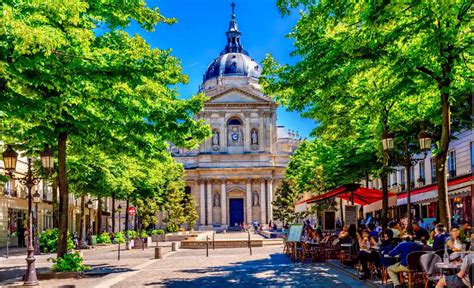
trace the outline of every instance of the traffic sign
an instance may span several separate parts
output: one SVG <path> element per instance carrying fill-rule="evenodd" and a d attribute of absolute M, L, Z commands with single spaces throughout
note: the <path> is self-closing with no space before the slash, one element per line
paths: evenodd
<path fill-rule="evenodd" d="M 130 216 L 135 216 L 137 212 L 135 207 L 131 206 L 130 208 L 129 206 L 128 213 Z"/>

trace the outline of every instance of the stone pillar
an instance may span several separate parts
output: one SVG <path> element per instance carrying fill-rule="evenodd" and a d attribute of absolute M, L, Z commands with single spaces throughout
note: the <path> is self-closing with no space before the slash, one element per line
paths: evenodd
<path fill-rule="evenodd" d="M 221 182 L 221 223 L 222 225 L 226 225 L 227 223 L 227 206 L 226 183 L 226 179 L 222 177 Z"/>
<path fill-rule="evenodd" d="M 266 218 L 267 201 L 265 191 L 265 181 L 266 180 L 262 179 L 260 181 L 261 186 L 260 189 L 260 198 L 261 216 L 261 224 L 266 223 L 267 223 Z"/>
<path fill-rule="evenodd" d="M 259 129 L 258 138 L 259 150 L 260 152 L 264 152 L 265 150 L 265 139 L 264 135 L 265 131 L 264 126 L 264 116 L 263 112 L 259 111 Z"/>
<path fill-rule="evenodd" d="M 213 223 L 212 215 L 213 209 L 213 202 L 212 187 L 212 183 L 211 179 L 208 179 L 207 182 L 207 223 L 205 224 L 210 225 L 214 224 Z"/>
<path fill-rule="evenodd" d="M 244 112 L 244 129 L 243 134 L 244 134 L 243 138 L 244 142 L 244 151 L 249 152 L 247 151 L 251 151 L 250 144 L 250 112 Z"/>
<path fill-rule="evenodd" d="M 268 206 L 269 204 L 268 211 L 268 221 L 273 220 L 273 207 L 272 203 L 273 199 L 273 180 L 274 179 L 270 178 L 268 180 Z"/>
<path fill-rule="evenodd" d="M 199 198 L 200 214 L 200 223 L 201 225 L 205 225 L 206 223 L 206 217 L 205 212 L 206 208 L 205 197 L 205 181 L 203 180 L 199 180 L 200 188 Z"/>
<path fill-rule="evenodd" d="M 268 136 L 269 142 L 269 152 L 272 153 L 273 153 L 274 150 L 273 147 L 275 143 L 274 142 L 274 130 L 273 115 L 274 114 L 270 113 L 269 122 L 268 120 L 269 128 L 269 138 Z M 270 197 L 269 198 L 270 200 Z M 271 220 L 271 217 L 270 218 Z"/>
<path fill-rule="evenodd" d="M 247 224 L 251 224 L 252 222 L 252 204 L 251 185 L 251 178 L 247 178 L 246 195 L 246 222 Z"/>

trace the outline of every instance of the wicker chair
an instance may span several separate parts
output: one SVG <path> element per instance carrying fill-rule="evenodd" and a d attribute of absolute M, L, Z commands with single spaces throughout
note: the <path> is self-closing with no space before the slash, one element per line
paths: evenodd
<path fill-rule="evenodd" d="M 442 262 L 442 258 L 438 255 L 435 253 L 426 253 L 428 254 L 421 255 L 420 258 L 420 264 L 422 268 L 423 272 L 423 276 L 424 286 L 426 288 L 428 288 L 430 282 L 434 282 L 437 283 L 441 277 L 442 275 L 442 271 L 438 268 L 436 267 L 436 263 L 438 263 Z"/>
<path fill-rule="evenodd" d="M 422 267 L 420 263 L 420 257 L 425 254 L 427 253 L 423 251 L 417 251 L 415 252 L 411 252 L 411 253 L 407 255 L 407 267 L 410 271 L 408 273 L 408 284 L 410 288 L 413 287 L 413 283 L 417 283 L 417 281 L 419 277 L 418 276 L 422 275 L 423 271 Z"/>

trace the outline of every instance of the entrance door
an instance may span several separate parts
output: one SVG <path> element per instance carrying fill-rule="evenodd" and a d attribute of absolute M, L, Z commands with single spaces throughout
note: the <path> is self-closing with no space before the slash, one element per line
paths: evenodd
<path fill-rule="evenodd" d="M 231 227 L 235 226 L 235 222 L 239 225 L 244 222 L 244 206 L 243 199 L 241 198 L 239 199 L 229 199 L 229 211 L 230 215 L 229 220 L 229 226 Z"/>

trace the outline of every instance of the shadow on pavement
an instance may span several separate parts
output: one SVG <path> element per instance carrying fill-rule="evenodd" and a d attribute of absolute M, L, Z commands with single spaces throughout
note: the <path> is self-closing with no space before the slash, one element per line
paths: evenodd
<path fill-rule="evenodd" d="M 335 271 L 329 267 L 321 263 L 308 263 L 291 262 L 288 257 L 282 254 L 271 254 L 269 259 L 264 259 L 233 263 L 231 266 L 223 266 L 211 267 L 200 269 L 185 269 L 177 271 L 179 273 L 189 273 L 189 279 L 166 279 L 161 282 L 146 283 L 145 286 L 184 287 L 228 287 L 236 285 L 239 287 L 267 286 L 280 287 L 301 287 L 305 286 L 330 288 L 331 287 L 354 287 L 359 285 L 351 285 L 344 283 L 353 279 L 347 279 L 343 282 Z M 203 276 L 195 275 L 197 274 L 208 274 Z"/>

